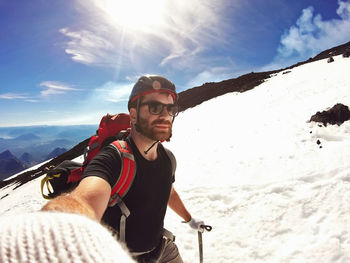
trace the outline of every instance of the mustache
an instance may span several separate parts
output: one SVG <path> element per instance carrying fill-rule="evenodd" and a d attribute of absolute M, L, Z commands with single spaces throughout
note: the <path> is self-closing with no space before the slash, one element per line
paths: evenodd
<path fill-rule="evenodd" d="M 172 126 L 172 122 L 163 120 L 156 120 L 154 121 L 150 124 L 155 125 L 159 124 L 163 125 L 167 125 Z"/>

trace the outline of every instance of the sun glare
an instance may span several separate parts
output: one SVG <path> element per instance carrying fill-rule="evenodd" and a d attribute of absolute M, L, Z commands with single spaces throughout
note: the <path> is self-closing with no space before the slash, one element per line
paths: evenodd
<path fill-rule="evenodd" d="M 127 28 L 139 30 L 146 30 L 153 26 L 161 25 L 164 18 L 164 7 L 163 0 L 106 0 L 104 1 L 100 1 L 100 6 L 103 11 L 108 15 L 110 20 L 115 23 L 123 26 Z"/>

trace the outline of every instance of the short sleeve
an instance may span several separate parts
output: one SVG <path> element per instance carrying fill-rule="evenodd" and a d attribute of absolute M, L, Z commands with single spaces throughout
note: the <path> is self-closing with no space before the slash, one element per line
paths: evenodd
<path fill-rule="evenodd" d="M 93 158 L 86 168 L 83 177 L 84 178 L 91 176 L 96 176 L 104 179 L 109 182 L 112 188 L 119 178 L 121 166 L 121 159 L 120 155 L 114 147 L 110 146 L 106 146 Z"/>

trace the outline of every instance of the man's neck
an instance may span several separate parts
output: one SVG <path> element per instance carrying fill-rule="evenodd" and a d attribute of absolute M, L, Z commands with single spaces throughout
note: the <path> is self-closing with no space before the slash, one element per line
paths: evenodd
<path fill-rule="evenodd" d="M 147 160 L 151 161 L 157 159 L 158 155 L 157 153 L 158 143 L 156 143 L 151 149 L 150 147 L 156 142 L 152 140 L 137 132 L 132 130 L 131 132 L 131 136 L 134 142 L 142 156 Z"/>

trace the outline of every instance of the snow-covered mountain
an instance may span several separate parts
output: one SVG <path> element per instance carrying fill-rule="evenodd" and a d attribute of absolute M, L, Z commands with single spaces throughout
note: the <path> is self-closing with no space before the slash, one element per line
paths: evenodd
<path fill-rule="evenodd" d="M 180 114 L 175 121 L 172 141 L 164 144 L 175 153 L 178 163 L 175 186 L 193 216 L 213 226 L 213 230 L 203 234 L 204 250 L 204 262 L 350 262 L 350 120 L 339 126 L 328 125 L 327 127 L 308 121 L 312 115 L 340 103 L 350 106 L 350 59 L 335 55 L 333 63 L 327 63 L 325 59 L 296 67 L 276 74 L 254 89 L 241 93 L 229 93 L 201 104 Z M 30 212 L 40 209 L 45 202 L 40 193 L 40 177 L 14 190 L 14 184 L 0 190 L 0 216 Z M 198 249 L 197 234 L 182 222 L 172 211 L 168 210 L 165 226 L 176 234 L 176 241 L 185 262 L 198 262 Z"/>

